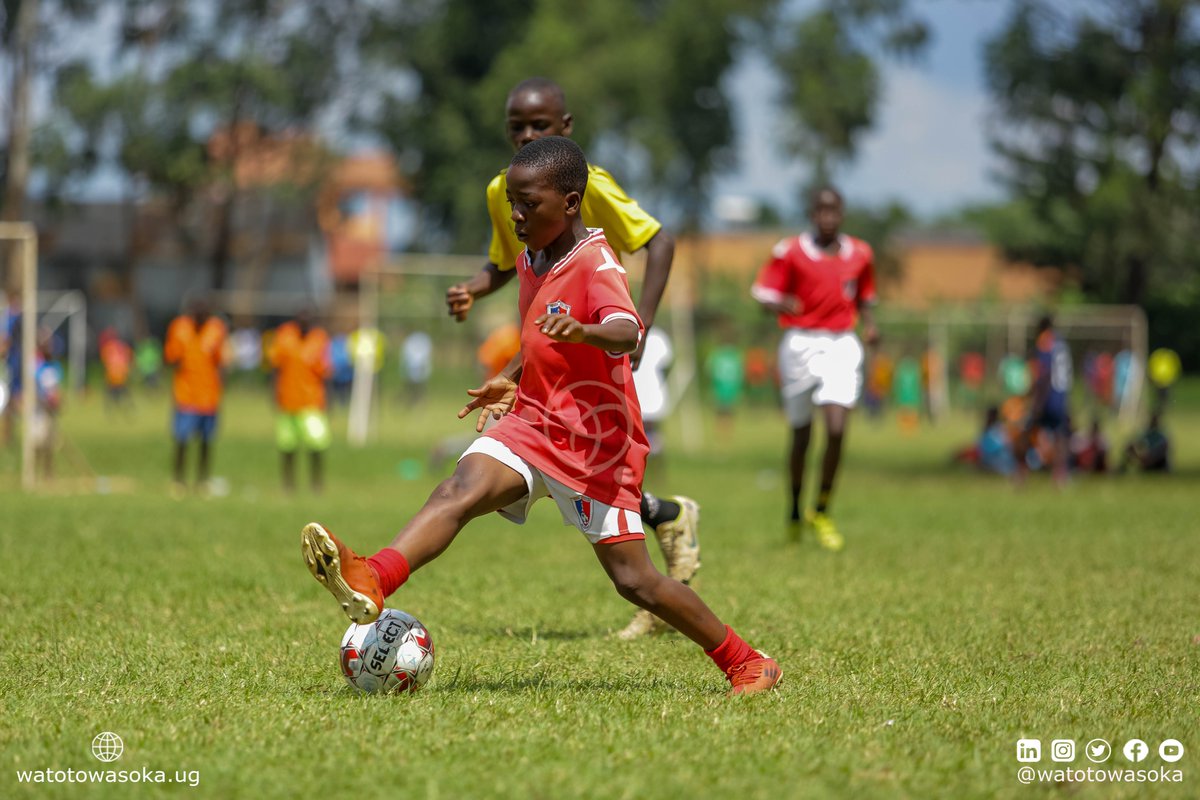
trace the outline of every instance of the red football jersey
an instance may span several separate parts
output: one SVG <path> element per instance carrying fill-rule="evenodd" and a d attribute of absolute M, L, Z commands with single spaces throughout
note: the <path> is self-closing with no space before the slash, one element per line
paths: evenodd
<path fill-rule="evenodd" d="M 586 496 L 615 507 L 638 510 L 648 447 L 627 354 L 610 354 L 590 345 L 557 342 L 544 334 L 534 322 L 542 313 L 564 313 L 586 324 L 598 324 L 614 319 L 629 319 L 644 329 L 632 302 L 624 270 L 599 229 L 590 229 L 590 234 L 544 275 L 536 275 L 530 267 L 528 250 L 521 253 L 517 261 L 523 368 L 513 410 L 485 434 L 500 441 L 539 470 Z"/>
<path fill-rule="evenodd" d="M 784 303 L 794 299 L 800 309 L 797 314 L 779 314 L 780 327 L 843 332 L 853 330 L 857 323 L 859 305 L 876 302 L 872 249 L 863 241 L 847 235 L 839 236 L 839 251 L 828 255 L 818 247 L 808 232 L 782 241 L 775 246 L 771 258 L 761 271 L 752 289 L 753 297 L 764 302 Z"/>

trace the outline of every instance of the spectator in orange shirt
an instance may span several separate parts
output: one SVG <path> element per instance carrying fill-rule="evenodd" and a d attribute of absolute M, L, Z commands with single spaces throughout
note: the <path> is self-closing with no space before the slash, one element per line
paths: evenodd
<path fill-rule="evenodd" d="M 509 364 L 511 360 L 520 349 L 520 328 L 514 323 L 508 323 L 493 330 L 479 347 L 476 354 L 477 361 L 481 366 L 485 374 L 485 379 L 496 376 Z"/>
<path fill-rule="evenodd" d="M 173 432 L 175 444 L 173 493 L 180 497 L 187 489 L 184 476 L 187 444 L 193 438 L 199 438 L 199 458 L 197 472 L 197 487 L 206 486 L 209 478 L 210 444 L 215 434 L 222 391 L 221 369 L 227 330 L 226 325 L 212 314 L 207 299 L 195 298 L 187 303 L 184 313 L 172 321 L 168 329 L 164 349 L 164 362 L 174 368 L 173 385 L 174 411 Z"/>
<path fill-rule="evenodd" d="M 282 478 L 285 491 L 292 492 L 295 487 L 295 453 L 302 447 L 310 453 L 310 478 L 313 491 L 320 492 L 323 485 L 322 455 L 330 446 L 331 436 L 326 410 L 326 381 L 333 376 L 330 339 L 325 330 L 313 324 L 310 311 L 302 311 L 295 319 L 280 326 L 268 351 L 268 362 L 276 374 L 276 399 L 279 412 L 276 429 L 278 447 L 282 460 Z"/>
<path fill-rule="evenodd" d="M 132 405 L 128 392 L 128 382 L 133 362 L 133 350 L 111 327 L 106 329 L 99 335 L 99 356 L 104 369 L 108 407 L 112 410 L 124 405 L 127 411 L 132 411 Z"/>

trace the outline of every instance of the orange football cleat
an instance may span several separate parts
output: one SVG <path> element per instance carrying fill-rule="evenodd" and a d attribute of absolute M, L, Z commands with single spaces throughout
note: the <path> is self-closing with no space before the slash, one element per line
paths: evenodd
<path fill-rule="evenodd" d="M 756 656 L 730 669 L 726 676 L 732 686 L 729 696 L 752 694 L 770 690 L 778 684 L 782 677 L 782 671 L 776 661 L 760 651 L 756 651 Z"/>
<path fill-rule="evenodd" d="M 384 599 L 376 577 L 365 559 L 357 554 L 326 530 L 321 524 L 313 522 L 305 526 L 302 532 L 302 550 L 307 566 L 314 577 L 334 595 L 349 618 L 355 623 L 366 624 L 376 620 L 384 607 Z"/>

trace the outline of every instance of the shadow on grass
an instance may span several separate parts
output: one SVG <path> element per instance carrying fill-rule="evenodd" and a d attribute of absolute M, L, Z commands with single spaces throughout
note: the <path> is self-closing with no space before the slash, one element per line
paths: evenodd
<path fill-rule="evenodd" d="M 598 628 L 567 630 L 544 630 L 536 627 L 524 626 L 518 628 L 506 627 L 455 626 L 453 633 L 460 635 L 479 636 L 490 640 L 501 639 L 515 639 L 521 641 L 543 640 L 552 641 L 574 641 L 590 639 L 602 639 L 611 635 L 607 628 Z"/>
<path fill-rule="evenodd" d="M 569 675 L 562 673 L 535 673 L 515 672 L 497 676 L 482 676 L 460 668 L 452 676 L 436 681 L 429 689 L 441 693 L 458 693 L 491 692 L 505 694 L 547 691 L 584 694 L 598 693 L 634 693 L 693 690 L 677 679 L 668 677 L 619 675 L 597 673 L 593 675 Z"/>
<path fill-rule="evenodd" d="M 612 694 L 634 694 L 676 692 L 695 692 L 698 687 L 685 681 L 667 676 L 606 675 L 598 672 L 593 675 L 568 675 L 560 673 L 539 672 L 535 673 L 519 672 L 483 676 L 467 668 L 460 668 L 451 675 L 436 677 L 431 684 L 415 693 L 398 694 L 397 696 L 424 696 L 432 694 L 458 694 L 491 693 L 507 695 L 547 692 L 582 695 L 599 693 Z M 344 683 L 338 687 L 332 684 L 310 686 L 307 691 L 315 696 L 351 700 L 368 696 Z"/>

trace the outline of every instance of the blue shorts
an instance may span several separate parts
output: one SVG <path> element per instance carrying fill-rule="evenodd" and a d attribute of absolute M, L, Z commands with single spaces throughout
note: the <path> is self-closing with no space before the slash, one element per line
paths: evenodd
<path fill-rule="evenodd" d="M 217 414 L 202 414 L 175 409 L 173 423 L 173 433 L 176 443 L 185 443 L 197 435 L 204 442 L 210 442 L 215 433 L 217 424 Z"/>
<path fill-rule="evenodd" d="M 1047 403 L 1040 416 L 1032 421 L 1033 425 L 1054 434 L 1069 435 L 1070 431 L 1070 419 L 1067 410 L 1061 403 Z"/>

